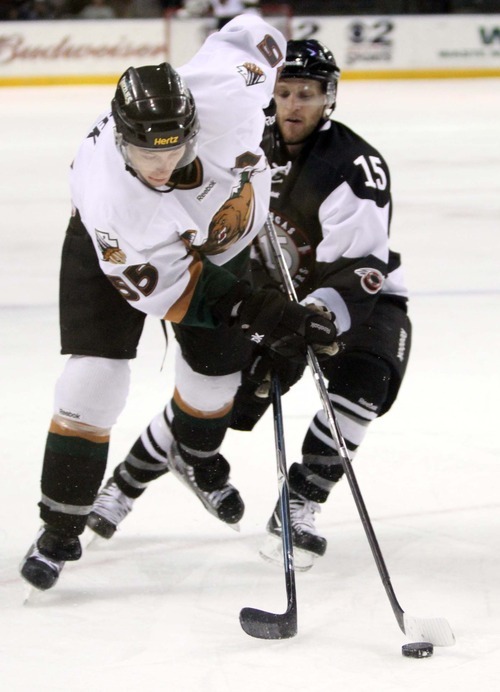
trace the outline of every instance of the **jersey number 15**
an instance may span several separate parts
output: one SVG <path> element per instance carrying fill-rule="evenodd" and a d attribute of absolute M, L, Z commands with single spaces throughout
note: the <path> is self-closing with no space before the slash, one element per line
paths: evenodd
<path fill-rule="evenodd" d="M 363 170 L 366 177 L 365 186 L 382 190 L 386 189 L 387 185 L 387 177 L 381 165 L 381 158 L 374 156 L 369 156 L 368 159 L 363 155 L 361 155 L 353 161 L 354 164 L 362 167 Z"/>

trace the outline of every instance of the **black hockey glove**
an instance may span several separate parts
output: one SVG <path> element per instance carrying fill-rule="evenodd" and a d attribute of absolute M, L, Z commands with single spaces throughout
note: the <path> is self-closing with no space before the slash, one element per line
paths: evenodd
<path fill-rule="evenodd" d="M 270 406 L 271 400 L 270 395 L 272 374 L 277 375 L 281 386 L 281 393 L 285 394 L 293 385 L 301 379 L 305 368 L 305 360 L 299 363 L 283 357 L 269 349 L 258 348 L 253 361 L 242 373 L 242 381 L 234 400 L 230 427 L 240 430 L 251 431 Z"/>
<path fill-rule="evenodd" d="M 299 362 L 304 362 L 307 352 L 307 346 L 311 346 L 319 356 L 324 349 L 333 346 L 336 336 L 336 329 L 332 320 L 297 303 L 291 302 L 278 290 L 261 290 L 253 291 L 244 284 L 238 282 L 231 292 L 217 303 L 215 310 L 219 318 L 227 323 L 237 323 L 249 339 L 256 344 L 266 346 L 286 358 Z"/>
<path fill-rule="evenodd" d="M 271 381 L 272 375 L 276 375 L 280 381 L 281 389 L 281 394 L 285 394 L 294 384 L 300 380 L 304 372 L 306 364 L 305 361 L 298 362 L 284 357 L 273 351 L 265 349 L 260 349 L 250 366 L 243 371 L 243 379 L 242 384 L 252 389 L 255 396 L 259 398 L 268 398 L 270 395 Z"/>
<path fill-rule="evenodd" d="M 313 345 L 315 353 L 319 361 L 323 361 L 332 356 L 336 355 L 339 351 L 339 344 L 335 341 L 325 345 L 317 344 Z M 306 303 L 304 307 L 332 321 L 334 320 L 333 314 L 325 306 L 312 303 Z"/>

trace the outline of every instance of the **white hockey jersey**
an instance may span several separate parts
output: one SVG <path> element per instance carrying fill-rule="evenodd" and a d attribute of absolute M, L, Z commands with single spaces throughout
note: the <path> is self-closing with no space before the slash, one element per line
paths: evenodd
<path fill-rule="evenodd" d="M 115 143 L 113 118 L 108 112 L 99 118 L 80 147 L 73 163 L 70 177 L 72 201 L 93 241 L 103 271 L 122 294 L 134 307 L 150 315 L 178 322 L 185 317 L 204 268 L 203 258 L 208 258 L 212 264 L 223 265 L 247 247 L 264 223 L 268 211 L 270 187 L 269 168 L 260 145 L 264 124 L 263 108 L 267 106 L 272 96 L 277 71 L 286 52 L 286 41 L 280 32 L 257 16 L 243 15 L 234 19 L 220 31 L 210 36 L 190 62 L 178 69 L 194 97 L 200 123 L 198 154 L 189 181 L 182 180 L 170 191 L 151 190 L 129 171 Z"/>

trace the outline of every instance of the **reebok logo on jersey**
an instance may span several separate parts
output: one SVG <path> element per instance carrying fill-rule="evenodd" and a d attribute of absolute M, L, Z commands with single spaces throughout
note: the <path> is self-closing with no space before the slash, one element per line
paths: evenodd
<path fill-rule="evenodd" d="M 361 268 L 355 270 L 355 274 L 361 277 L 361 286 L 368 294 L 377 294 L 381 289 L 385 279 L 384 275 L 379 270 L 372 268 Z"/>
<path fill-rule="evenodd" d="M 216 180 L 210 180 L 210 181 L 203 191 L 195 198 L 199 201 L 202 201 L 208 194 L 213 188 L 216 184 Z"/>
<path fill-rule="evenodd" d="M 238 72 L 244 77 L 247 86 L 251 86 L 265 81 L 266 77 L 262 69 L 253 63 L 247 62 L 237 67 Z"/>
<path fill-rule="evenodd" d="M 403 362 L 405 357 L 406 346 L 406 342 L 408 337 L 408 333 L 401 327 L 399 338 L 398 346 L 397 359 Z"/>

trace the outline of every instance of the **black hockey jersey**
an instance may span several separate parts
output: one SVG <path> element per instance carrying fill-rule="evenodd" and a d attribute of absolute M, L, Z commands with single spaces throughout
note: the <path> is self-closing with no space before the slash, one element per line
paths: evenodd
<path fill-rule="evenodd" d="M 271 214 L 300 301 L 326 305 L 334 314 L 339 334 L 367 319 L 380 295 L 398 296 L 400 301 L 406 301 L 407 293 L 402 276 L 399 254 L 389 250 L 389 233 L 391 217 L 390 173 L 386 162 L 375 148 L 342 123 L 328 120 L 307 142 L 297 158 L 292 161 L 280 139 L 277 126 L 270 124 L 263 142 L 272 170 Z M 280 280 L 264 230 L 255 247 L 255 260 L 265 267 L 267 273 L 275 282 Z"/>

